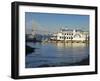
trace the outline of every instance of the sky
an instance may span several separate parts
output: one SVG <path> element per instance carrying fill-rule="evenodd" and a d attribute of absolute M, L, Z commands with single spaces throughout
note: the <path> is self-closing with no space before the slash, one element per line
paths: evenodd
<path fill-rule="evenodd" d="M 32 29 L 35 30 L 40 30 L 46 32 L 44 31 L 51 32 L 56 32 L 60 30 L 62 28 L 78 29 L 83 29 L 81 30 L 88 31 L 89 29 L 89 15 L 82 15 L 68 14 L 61 14 L 47 13 L 43 13 L 29 12 L 25 12 L 25 22 L 26 32 L 30 32 Z"/>

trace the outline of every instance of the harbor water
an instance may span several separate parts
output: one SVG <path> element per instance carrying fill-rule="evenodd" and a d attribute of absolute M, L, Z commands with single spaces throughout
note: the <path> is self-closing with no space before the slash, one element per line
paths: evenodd
<path fill-rule="evenodd" d="M 35 49 L 34 50 L 34 51 L 26 55 L 25 60 L 25 67 L 28 68 L 32 68 L 47 67 L 53 67 L 68 66 L 76 66 L 85 65 L 89 65 L 89 44 L 83 43 L 38 43 L 28 42 L 25 44 Z"/>

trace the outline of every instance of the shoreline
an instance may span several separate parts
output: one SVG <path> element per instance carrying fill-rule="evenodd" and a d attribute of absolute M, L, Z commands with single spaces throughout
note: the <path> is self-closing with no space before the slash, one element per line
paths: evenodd
<path fill-rule="evenodd" d="M 28 68 L 39 68 L 52 67 L 60 67 L 73 66 L 78 66 L 89 65 L 89 57 L 88 57 L 84 59 L 79 62 L 71 63 L 65 63 L 53 64 L 47 64 L 45 63 L 34 67 L 30 66 L 31 67 L 25 67 Z"/>

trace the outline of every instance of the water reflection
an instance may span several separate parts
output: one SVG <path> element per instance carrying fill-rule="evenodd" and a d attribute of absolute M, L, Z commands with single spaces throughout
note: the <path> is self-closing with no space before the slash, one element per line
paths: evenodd
<path fill-rule="evenodd" d="M 63 47 L 67 48 L 72 47 L 84 47 L 89 45 L 86 43 L 56 43 L 57 47 L 59 48 L 63 48 Z"/>
<path fill-rule="evenodd" d="M 26 68 L 30 68 L 41 67 L 48 67 L 59 66 L 63 66 L 78 65 L 88 65 L 89 63 L 89 48 L 88 44 L 84 43 L 36 43 L 28 42 L 27 45 L 32 47 L 37 49 L 34 51 L 36 52 L 33 52 L 27 55 L 25 60 L 26 62 Z M 84 64 L 83 62 L 84 60 Z"/>

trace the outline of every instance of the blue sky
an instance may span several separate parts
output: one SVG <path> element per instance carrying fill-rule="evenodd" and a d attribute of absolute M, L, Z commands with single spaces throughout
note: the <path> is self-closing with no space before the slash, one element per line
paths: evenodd
<path fill-rule="evenodd" d="M 33 28 L 37 30 L 41 30 L 48 31 L 52 32 L 59 31 L 60 28 L 64 28 L 67 27 L 65 28 L 77 29 L 81 29 L 87 31 L 89 30 L 89 16 L 87 15 L 80 15 L 66 14 L 60 14 L 46 13 L 39 13 L 29 12 L 25 12 L 25 21 L 26 31 L 33 29 L 32 28 L 33 25 L 34 27 Z"/>

